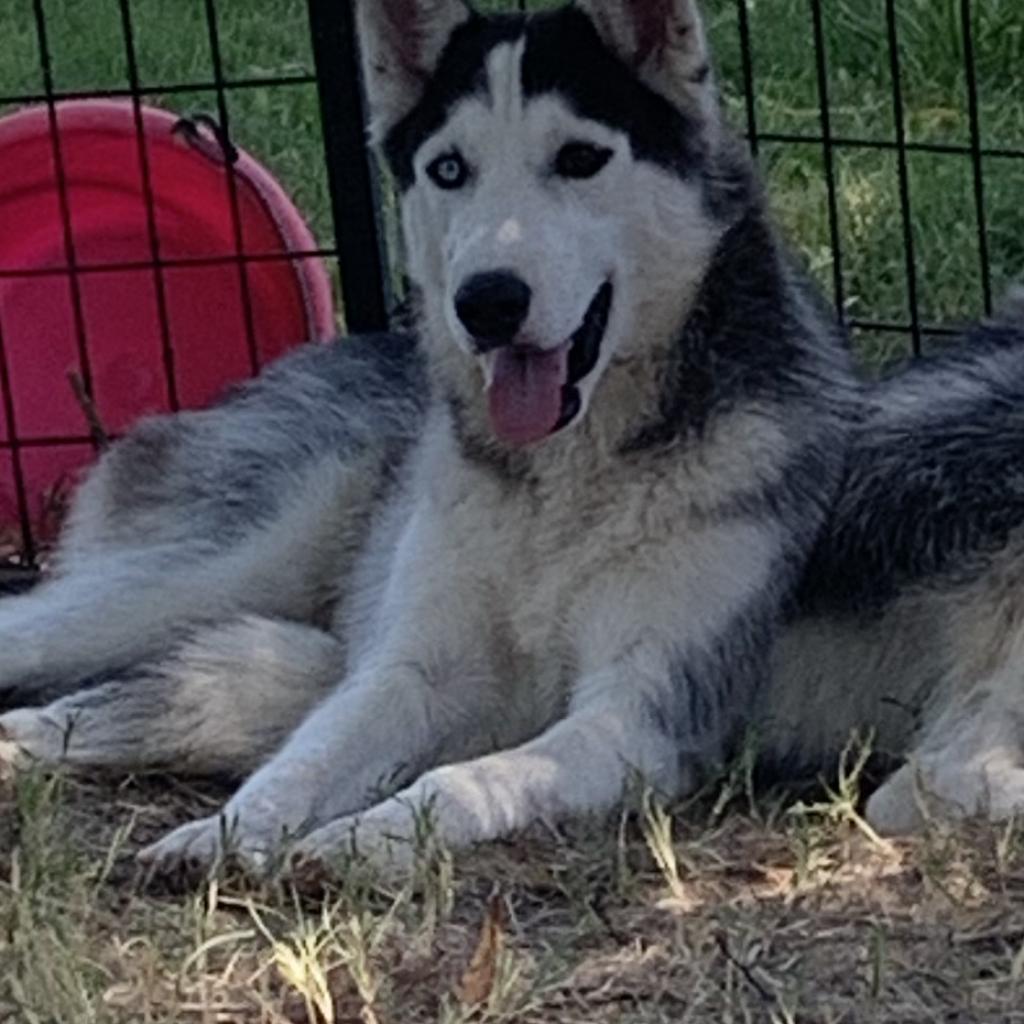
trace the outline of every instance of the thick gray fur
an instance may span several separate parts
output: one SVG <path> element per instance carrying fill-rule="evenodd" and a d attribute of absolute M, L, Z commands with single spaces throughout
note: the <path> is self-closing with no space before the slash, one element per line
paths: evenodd
<path fill-rule="evenodd" d="M 1007 815 L 1024 807 L 1024 545 L 1024 320 L 1020 298 L 949 351 L 870 384 L 855 377 L 843 332 L 770 227 L 753 170 L 718 117 L 699 16 L 691 0 L 672 0 L 661 60 L 636 53 L 636 7 L 622 0 L 599 0 L 530 20 L 471 17 L 455 0 L 423 4 L 415 34 L 393 35 L 398 0 L 359 4 L 376 132 L 401 184 L 411 272 L 421 297 L 416 332 L 304 347 L 212 410 L 145 421 L 103 458 L 77 496 L 52 577 L 32 593 L 0 604 L 0 724 L 12 754 L 88 767 L 163 768 L 249 777 L 224 811 L 241 854 L 257 867 L 284 835 L 298 836 L 303 856 L 327 861 L 357 840 L 371 855 L 401 860 L 415 834 L 413 807 L 430 804 L 442 839 L 456 846 L 494 837 L 538 819 L 609 807 L 636 770 L 669 795 L 687 792 L 726 761 L 753 727 L 764 759 L 794 770 L 828 770 L 854 730 L 872 731 L 878 748 L 904 764 L 873 797 L 867 813 L 879 829 L 911 829 L 930 813 Z M 491 270 L 499 258 L 532 282 L 531 338 L 568 337 L 604 279 L 616 286 L 600 361 L 579 383 L 580 408 L 566 428 L 524 448 L 493 431 L 484 390 L 491 369 L 452 319 L 452 296 L 466 273 Z M 545 139 L 591 134 L 614 155 L 596 184 L 563 186 L 508 170 L 510 158 Z M 225 831 L 217 816 L 185 826 L 146 853 L 159 866 L 215 860 Z M 440 195 L 424 178 L 424 161 L 440 146 L 465 148 L 476 175 L 463 195 Z M 632 106 L 601 118 L 589 83 L 618 75 Z M 571 39 L 581 72 L 568 83 L 544 73 L 543 54 Z M 662 144 L 669 129 L 687 133 L 685 146 Z"/>

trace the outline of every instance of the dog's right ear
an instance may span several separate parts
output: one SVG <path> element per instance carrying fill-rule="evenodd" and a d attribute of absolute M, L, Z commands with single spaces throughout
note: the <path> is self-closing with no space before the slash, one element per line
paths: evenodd
<path fill-rule="evenodd" d="M 357 21 L 365 82 L 370 111 L 370 132 L 374 141 L 381 141 L 388 131 L 415 106 L 423 91 L 427 79 L 433 73 L 452 32 L 470 17 L 470 10 L 462 0 L 356 0 Z"/>

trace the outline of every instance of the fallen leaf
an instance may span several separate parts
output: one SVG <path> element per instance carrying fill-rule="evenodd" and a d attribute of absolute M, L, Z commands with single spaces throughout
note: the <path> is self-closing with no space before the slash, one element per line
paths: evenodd
<path fill-rule="evenodd" d="M 494 988 L 497 973 L 498 959 L 504 944 L 506 920 L 506 906 L 504 898 L 496 892 L 490 899 L 475 952 L 456 989 L 456 996 L 464 1007 L 479 1007 L 488 1000 Z"/>

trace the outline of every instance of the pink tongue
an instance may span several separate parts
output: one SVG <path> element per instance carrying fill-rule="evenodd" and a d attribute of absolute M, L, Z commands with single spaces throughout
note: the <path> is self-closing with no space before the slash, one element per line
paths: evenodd
<path fill-rule="evenodd" d="M 492 382 L 489 389 L 489 407 L 492 426 L 499 439 L 512 445 L 525 445 L 541 440 L 553 432 L 562 414 L 562 389 L 568 377 L 568 356 L 570 343 L 552 351 L 507 347 L 499 349 L 495 361 Z"/>

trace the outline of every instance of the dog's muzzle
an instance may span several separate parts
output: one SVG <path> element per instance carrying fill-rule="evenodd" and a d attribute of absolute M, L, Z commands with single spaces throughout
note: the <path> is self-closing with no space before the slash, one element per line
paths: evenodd
<path fill-rule="evenodd" d="M 493 430 L 500 440 L 517 446 L 535 443 L 564 428 L 577 417 L 582 407 L 582 398 L 577 386 L 597 367 L 612 308 L 613 288 L 607 281 L 597 291 L 580 326 L 566 343 L 555 349 L 544 349 L 510 342 L 496 348 L 488 394 L 490 418 Z"/>

